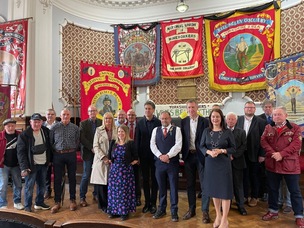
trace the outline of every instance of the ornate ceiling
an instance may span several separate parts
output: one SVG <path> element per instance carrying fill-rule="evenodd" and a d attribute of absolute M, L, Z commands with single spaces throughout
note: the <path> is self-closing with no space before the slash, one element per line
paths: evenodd
<path fill-rule="evenodd" d="M 140 8 L 149 6 L 162 5 L 169 3 L 177 3 L 177 0 L 123 0 L 125 1 L 119 0 L 78 0 L 85 3 L 90 4 L 101 7 L 110 7 L 108 8 L 116 7 L 120 7 L 124 8 L 131 7 L 136 7 Z"/>

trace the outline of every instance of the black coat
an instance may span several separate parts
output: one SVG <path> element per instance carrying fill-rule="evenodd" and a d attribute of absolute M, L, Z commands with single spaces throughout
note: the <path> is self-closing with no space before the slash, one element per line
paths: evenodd
<path fill-rule="evenodd" d="M 246 133 L 245 130 L 235 127 L 233 131 L 236 147 L 236 153 L 233 154 L 232 166 L 237 169 L 242 169 L 246 168 L 246 165 L 244 153 L 246 151 L 247 147 Z"/>

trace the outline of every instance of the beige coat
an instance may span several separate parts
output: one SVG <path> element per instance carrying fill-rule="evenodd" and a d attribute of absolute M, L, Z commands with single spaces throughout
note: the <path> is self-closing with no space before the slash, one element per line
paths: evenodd
<path fill-rule="evenodd" d="M 104 163 L 102 159 L 106 156 L 108 156 L 109 145 L 109 141 L 107 133 L 104 126 L 99 126 L 101 127 L 96 128 L 96 130 L 93 143 L 93 149 L 95 154 L 94 157 L 91 176 L 90 183 L 94 184 L 107 185 L 109 169 L 109 165 Z M 116 140 L 116 129 L 113 129 L 112 138 Z"/>

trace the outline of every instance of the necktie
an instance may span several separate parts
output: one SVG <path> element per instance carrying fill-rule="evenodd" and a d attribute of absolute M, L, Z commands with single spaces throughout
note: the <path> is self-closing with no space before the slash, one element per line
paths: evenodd
<path fill-rule="evenodd" d="M 94 121 L 92 121 L 92 130 L 93 134 L 95 134 L 96 128 L 96 122 Z"/>
<path fill-rule="evenodd" d="M 267 119 L 267 123 L 270 124 L 271 124 L 272 120 L 271 116 L 268 116 Z"/>
<path fill-rule="evenodd" d="M 165 138 L 166 138 L 167 134 L 167 128 L 165 126 L 163 133 Z"/>
<path fill-rule="evenodd" d="M 129 134 L 131 139 L 134 139 L 134 123 L 130 123 L 130 130 Z"/>

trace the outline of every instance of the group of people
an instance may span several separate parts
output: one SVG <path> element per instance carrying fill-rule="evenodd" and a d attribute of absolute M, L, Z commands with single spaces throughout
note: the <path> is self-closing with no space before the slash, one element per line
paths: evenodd
<path fill-rule="evenodd" d="M 131 109 L 127 111 L 118 110 L 116 122 L 112 112 L 103 113 L 103 122 L 97 118 L 98 111 L 94 105 L 89 106 L 88 111 L 89 118 L 80 122 L 80 128 L 70 122 L 70 112 L 66 109 L 61 110 L 61 122 L 47 121 L 43 123 L 41 114 L 35 113 L 31 116 L 30 127 L 21 133 L 15 130 L 16 122 L 12 119 L 5 120 L 3 124 L 5 129 L 0 136 L 0 208 L 7 208 L 6 189 L 8 174 L 12 175 L 14 186 L 14 208 L 31 211 L 34 183 L 37 190 L 34 209 L 50 209 L 43 201 L 51 195 L 51 188 L 46 187 L 47 173 L 51 173 L 53 166 L 54 178 L 55 205 L 51 208 L 53 214 L 59 211 L 62 198 L 62 183 L 66 170 L 69 180 L 70 210 L 76 210 L 76 152 L 80 144 L 83 163 L 83 173 L 80 185 L 80 206 L 84 207 L 88 205 L 86 198 L 89 183 L 94 184 L 93 198 L 98 202 L 98 208 L 108 214 L 109 218 L 119 217 L 124 220 L 141 205 L 140 169 L 142 174 L 144 199 L 143 213 L 150 212 L 156 220 L 166 215 L 168 182 L 170 186 L 170 208 L 172 222 L 178 222 L 178 191 L 179 153 L 181 152 L 184 163 L 187 186 L 188 210 L 183 216 L 184 221 L 196 216 L 196 177 L 198 173 L 202 195 L 201 199 L 202 223 L 210 223 L 209 208 L 210 197 L 212 198 L 216 212 L 213 227 L 228 227 L 228 217 L 231 201 L 234 196 L 240 215 L 248 215 L 244 205 L 256 206 L 261 195 L 268 200 L 269 210 L 261 219 L 268 221 L 277 218 L 282 196 L 281 186 L 284 182 L 291 200 L 286 202 L 286 208 L 294 211 L 297 227 L 304 227 L 302 198 L 299 186 L 299 154 L 302 143 L 301 130 L 297 125 L 287 120 L 287 110 L 283 107 L 275 107 L 272 101 L 266 100 L 262 105 L 264 112 L 260 117 L 255 115 L 255 103 L 251 101 L 245 102 L 244 115 L 238 116 L 230 111 L 225 117 L 220 107 L 214 106 L 210 112 L 209 117 L 202 117 L 198 110 L 199 106 L 196 100 L 188 100 L 186 106 L 188 116 L 182 119 L 180 127 L 173 125 L 170 112 L 164 110 L 158 119 L 154 114 L 156 105 L 150 100 L 144 104 L 144 117 L 137 121 L 135 111 Z M 24 207 L 21 203 L 21 176 L 25 178 L 25 194 Z M 158 190 L 159 192 L 159 206 L 156 205 Z M 56 116 L 55 110 L 47 110 L 51 113 Z"/>

